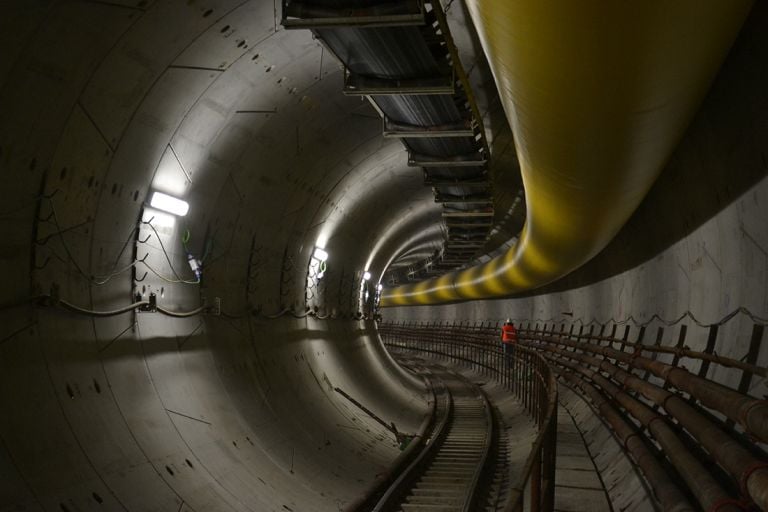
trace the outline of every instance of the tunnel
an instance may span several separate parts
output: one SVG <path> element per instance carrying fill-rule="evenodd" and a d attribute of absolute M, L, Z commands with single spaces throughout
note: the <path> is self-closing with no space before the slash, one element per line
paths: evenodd
<path fill-rule="evenodd" d="M 306 512 L 388 510 L 553 511 L 768 510 L 768 83 L 768 4 L 743 0 L 648 0 L 560 2 L 549 0 L 9 0 L 0 3 L 0 472 L 0 511 Z M 476 445 L 484 465 L 470 472 L 473 487 L 456 507 L 466 451 Z M 417 471 L 432 471 L 443 486 L 402 490 Z M 513 342 L 502 344 L 502 324 L 514 324 Z M 403 505 L 381 505 L 400 492 Z"/>

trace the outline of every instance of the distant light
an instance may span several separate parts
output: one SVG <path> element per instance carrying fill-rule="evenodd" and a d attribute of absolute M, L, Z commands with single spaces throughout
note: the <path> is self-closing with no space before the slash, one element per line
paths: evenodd
<path fill-rule="evenodd" d="M 327 261 L 327 260 L 329 256 L 327 252 L 319 247 L 316 247 L 313 256 L 316 259 L 322 262 Z"/>
<path fill-rule="evenodd" d="M 150 204 L 151 207 L 179 216 L 185 216 L 188 212 L 189 208 L 189 204 L 185 201 L 160 192 L 154 192 L 151 199 Z"/>
<path fill-rule="evenodd" d="M 366 271 L 365 271 L 362 276 L 363 280 L 367 281 L 368 280 L 372 277 L 371 276 L 370 272 Z"/>

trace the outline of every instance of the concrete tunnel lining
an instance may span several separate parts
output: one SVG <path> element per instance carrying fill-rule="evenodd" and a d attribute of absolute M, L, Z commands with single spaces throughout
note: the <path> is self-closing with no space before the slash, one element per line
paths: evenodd
<path fill-rule="evenodd" d="M 281 32 L 246 47 L 230 37 L 237 30 L 257 39 L 263 28 L 275 30 L 262 2 L 219 2 L 213 8 L 218 17 L 185 5 L 145 5 L 146 10 L 99 4 L 55 4 L 46 13 L 19 8 L 41 27 L 35 45 L 19 53 L 46 69 L 35 93 L 25 87 L 26 64 L 21 60 L 4 82 L 3 107 L 15 121 L 3 125 L 3 168 L 21 163 L 36 176 L 3 188 L 8 205 L 41 192 L 52 197 L 39 207 L 55 221 L 39 224 L 36 236 L 50 240 L 35 272 L 34 288 L 47 291 L 55 281 L 63 298 L 86 308 L 107 309 L 124 304 L 134 285 L 130 272 L 116 275 L 106 285 L 90 287 L 70 258 L 88 275 L 102 276 L 131 262 L 131 250 L 120 252 L 137 221 L 151 183 L 159 190 L 175 180 L 178 189 L 165 189 L 190 199 L 191 250 L 203 252 L 208 221 L 218 243 L 205 277 L 204 296 L 215 288 L 228 312 L 240 312 L 248 299 L 272 312 L 302 297 L 305 270 L 300 264 L 289 270 L 291 285 L 280 295 L 283 251 L 264 247 L 253 295 L 244 299 L 241 272 L 247 266 L 251 237 L 310 253 L 324 223 L 338 227 L 328 232 L 332 264 L 350 274 L 357 272 L 385 212 L 425 197 L 419 177 L 408 177 L 391 141 L 380 141 L 375 114 L 366 104 L 337 95 L 338 67 L 326 60 L 321 70 L 322 49 L 306 34 Z M 397 367 L 372 338 L 369 324 L 303 320 L 264 321 L 139 318 L 87 319 L 54 312 L 3 310 L 10 337 L 3 341 L 3 404 L 19 414 L 3 415 L 3 504 L 42 510 L 76 510 L 99 506 L 117 510 L 202 510 L 331 509 L 358 496 L 399 452 L 390 433 L 341 398 L 327 383 L 340 387 L 407 433 L 416 429 L 427 409 L 422 383 Z M 178 225 L 150 230 L 140 225 L 153 268 L 166 277 L 178 272 L 189 278 Z M 150 274 L 142 284 L 175 309 L 193 308 L 201 300 L 196 286 L 166 282 Z M 8 274 L 10 282 L 2 287 L 4 304 L 31 293 L 29 278 Z M 35 105 L 42 114 L 28 129 L 59 133 L 58 137 L 37 139 L 20 128 Z M 4 218 L 4 228 L 27 224 L 37 215 L 33 207 Z M 27 248 L 11 243 L 3 253 L 9 266 L 24 258 Z M 75 56 L 77 65 L 58 75 L 53 70 Z M 166 263 L 158 237 L 170 254 Z M 58 53 L 46 53 L 54 39 Z M 295 169 L 313 168 L 305 177 Z"/>
<path fill-rule="evenodd" d="M 273 314 L 286 305 L 303 305 L 306 264 L 319 237 L 328 237 L 329 265 L 338 279 L 323 293 L 342 320 L 207 318 L 172 319 L 147 315 L 94 319 L 29 307 L 0 309 L 0 510 L 287 510 L 334 510 L 357 497 L 399 453 L 389 433 L 334 392 L 328 383 L 344 389 L 404 431 L 416 430 L 427 409 L 423 385 L 390 359 L 370 322 L 353 321 L 349 290 L 379 241 L 386 241 L 370 265 L 375 277 L 382 275 L 398 248 L 431 227 L 439 211 L 399 224 L 400 212 L 417 211 L 432 198 L 396 143 L 380 139 L 380 121 L 368 104 L 340 95 L 340 69 L 307 33 L 281 31 L 271 3 L 218 0 L 200 3 L 119 0 L 112 2 L 17 2 L 0 16 L 0 103 L 1 227 L 0 258 L 5 268 L 0 287 L 0 305 L 57 287 L 62 297 L 88 308 L 103 309 L 126 305 L 134 286 L 132 273 L 119 274 L 102 286 L 89 285 L 73 264 L 75 260 L 87 276 L 102 276 L 131 262 L 131 250 L 120 253 L 150 190 L 172 185 L 193 204 L 185 223 L 160 232 L 172 261 L 166 262 L 156 237 L 145 244 L 152 266 L 166 277 L 188 269 L 180 231 L 190 226 L 192 252 L 203 255 L 208 239 L 216 239 L 203 287 L 165 282 L 150 273 L 144 285 L 163 292 L 162 303 L 176 309 L 196 308 L 201 298 L 221 297 L 224 310 L 236 316 L 252 305 Z M 707 174 L 714 176 L 743 159 L 752 176 L 702 228 L 678 235 L 671 248 L 637 269 L 587 287 L 523 299 L 389 312 L 387 318 L 485 320 L 509 316 L 547 319 L 569 311 L 577 317 L 624 318 L 631 312 L 704 312 L 710 321 L 740 304 L 755 312 L 768 311 L 765 250 L 765 169 L 759 162 L 765 135 L 765 65 L 759 59 L 767 45 L 758 28 L 767 19 L 762 6 L 755 13 L 722 81 L 748 82 L 735 102 L 749 139 Z M 707 159 L 708 115 L 722 108 L 715 96 L 696 121 L 672 164 L 693 168 L 691 161 Z M 729 327 L 732 340 L 718 349 L 739 358 L 746 346 L 745 325 Z M 574 283 L 593 283 L 600 269 L 572 275 Z M 493 140 L 504 142 L 508 127 L 488 124 Z M 654 233 L 649 215 L 632 227 L 639 233 Z M 618 270 L 633 257 L 608 250 Z M 731 298 L 715 304 L 705 298 L 712 288 Z M 702 247 L 714 243 L 718 246 L 711 265 Z M 723 371 L 718 380 L 733 383 L 734 375 Z M 714 277 L 718 265 L 726 270 L 722 281 Z M 603 458 L 616 457 L 617 449 L 608 447 Z M 715 89 L 723 97 L 734 89 Z M 581 421 L 596 421 L 584 411 Z"/>

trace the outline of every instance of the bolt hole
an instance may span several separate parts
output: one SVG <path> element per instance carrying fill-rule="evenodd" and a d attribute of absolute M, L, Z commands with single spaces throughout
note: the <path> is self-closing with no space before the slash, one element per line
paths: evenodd
<path fill-rule="evenodd" d="M 60 179 L 64 179 L 66 176 L 67 172 L 67 168 L 65 167 L 63 167 L 60 173 Z"/>
<path fill-rule="evenodd" d="M 229 25 L 225 25 L 220 31 L 221 33 L 225 33 L 226 32 L 230 29 L 230 27 Z"/>
<path fill-rule="evenodd" d="M 93 381 L 95 391 L 99 394 L 101 393 L 101 388 L 97 380 L 95 378 Z"/>
<path fill-rule="evenodd" d="M 118 184 L 114 183 L 111 190 L 111 194 L 114 195 L 117 191 L 117 185 Z"/>
<path fill-rule="evenodd" d="M 192 463 L 189 459 L 185 459 L 186 464 L 191 468 L 195 468 L 194 467 Z"/>
<path fill-rule="evenodd" d="M 36 158 L 33 158 L 30 162 L 29 166 L 29 170 L 34 170 L 36 167 L 37 163 Z"/>
<path fill-rule="evenodd" d="M 94 176 L 90 176 L 88 182 L 88 187 L 91 188 L 93 186 L 94 182 Z"/>
<path fill-rule="evenodd" d="M 103 499 L 100 496 L 100 495 L 95 492 L 93 492 L 92 495 L 93 499 L 98 503 L 101 504 L 103 503 Z"/>
<path fill-rule="evenodd" d="M 268 66 L 265 71 L 268 73 L 275 67 L 273 66 Z"/>
<path fill-rule="evenodd" d="M 160 294 L 161 298 L 165 297 L 164 296 L 164 287 L 161 287 Z"/>
<path fill-rule="evenodd" d="M 165 467 L 167 472 L 172 476 L 174 476 L 174 473 L 172 469 L 167 465 Z"/>
<path fill-rule="evenodd" d="M 70 510 L 64 503 L 60 503 L 60 508 L 62 512 L 70 512 Z"/>
<path fill-rule="evenodd" d="M 66 386 L 66 390 L 71 400 L 75 398 L 73 390 L 69 383 L 67 383 Z"/>
<path fill-rule="evenodd" d="M 252 58 L 251 60 L 254 61 L 257 59 L 258 59 L 259 55 L 257 52 Z"/>
<path fill-rule="evenodd" d="M 237 45 L 238 48 L 242 48 L 245 44 L 245 40 L 241 40 Z"/>
<path fill-rule="evenodd" d="M 205 18 L 209 16 L 213 13 L 213 9 L 208 9 L 203 13 L 203 17 Z"/>
<path fill-rule="evenodd" d="M 232 444 L 236 447 L 237 447 L 237 443 L 234 441 L 232 441 Z"/>
<path fill-rule="evenodd" d="M 133 197 L 133 201 L 136 202 L 138 198 L 139 193 L 138 190 L 134 192 Z"/>

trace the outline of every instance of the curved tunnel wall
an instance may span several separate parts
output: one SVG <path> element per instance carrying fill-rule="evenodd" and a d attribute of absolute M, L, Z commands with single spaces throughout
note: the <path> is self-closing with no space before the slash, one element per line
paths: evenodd
<path fill-rule="evenodd" d="M 337 385 L 403 430 L 415 430 L 427 408 L 421 384 L 402 372 L 382 350 L 370 324 L 353 320 L 360 273 L 384 232 L 392 232 L 370 265 L 376 278 L 394 251 L 440 218 L 420 205 L 432 200 L 419 175 L 407 168 L 399 144 L 380 139 L 380 121 L 367 105 L 337 94 L 342 80 L 338 68 L 307 34 L 278 31 L 272 5 L 261 2 L 116 1 L 112 2 L 15 2 L 0 15 L 0 112 L 0 232 L 0 412 L 0 508 L 35 510 L 336 510 L 353 499 L 399 454 L 388 432 L 330 390 Z M 661 238 L 681 241 L 655 262 L 592 287 L 516 301 L 477 302 L 471 305 L 386 311 L 398 317 L 498 319 L 515 306 L 523 318 L 568 311 L 583 317 L 600 314 L 674 314 L 687 307 L 709 320 L 737 303 L 765 312 L 763 274 L 744 268 L 764 269 L 765 230 L 752 225 L 764 212 L 764 177 L 765 87 L 763 7 L 726 66 L 725 83 L 716 88 L 672 163 L 685 171 L 680 191 L 698 185 L 695 197 L 713 197 L 696 171 L 698 161 L 715 184 L 735 168 L 749 173 L 735 188 L 716 193 L 724 203 L 741 198 L 686 239 L 684 226 Z M 127 304 L 135 293 L 157 293 L 161 306 L 185 311 L 219 297 L 225 315 L 173 319 L 150 313 L 95 319 L 22 303 L 27 297 L 52 292 L 81 306 L 102 311 Z M 317 302 L 320 318 L 266 317 L 288 308 L 302 316 L 307 265 L 318 240 L 330 252 L 329 273 Z M 186 197 L 192 206 L 186 219 L 152 229 L 141 223 L 143 204 L 152 188 Z M 730 297 L 715 306 L 671 287 L 669 275 L 683 282 L 686 272 L 700 290 L 719 285 Z M 194 280 L 181 239 L 189 228 L 188 251 L 205 260 L 201 286 L 167 281 Z M 617 312 L 609 297 L 631 280 L 639 290 Z M 631 227 L 643 236 L 660 228 L 649 213 Z M 633 260 L 619 248 L 612 254 L 613 272 L 625 271 Z M 725 273 L 715 284 L 701 241 Z M 397 215 L 418 211 L 420 220 L 398 229 Z M 662 192 L 657 204 L 676 214 L 677 202 Z M 691 206 L 692 228 L 709 217 Z M 590 270 L 571 286 L 605 277 Z M 145 255 L 157 275 L 133 261 Z M 717 237 L 723 237 L 720 255 L 709 249 Z"/>
<path fill-rule="evenodd" d="M 393 435 L 334 391 L 337 386 L 404 432 L 415 432 L 428 410 L 424 385 L 398 367 L 384 351 L 370 323 L 355 320 L 360 275 L 378 236 L 396 214 L 430 199 L 421 177 L 412 173 L 398 144 L 380 138 L 380 120 L 366 103 L 340 96 L 341 70 L 308 34 L 281 31 L 271 2 L 214 0 L 210 2 L 17 2 L 3 9 L 0 111 L 1 230 L 0 353 L 0 509 L 68 512 L 83 510 L 285 511 L 337 510 L 360 496 L 400 453 Z M 28 304 L 27 298 L 49 293 L 85 309 L 106 312 L 155 293 L 160 306 L 182 312 L 220 299 L 222 314 L 176 318 L 132 311 L 107 318 L 96 318 Z M 145 206 L 152 189 L 170 193 L 191 203 L 188 216 L 174 219 Z M 329 252 L 327 277 L 314 287 L 318 300 L 305 299 L 307 267 L 316 243 Z M 187 262 L 187 252 L 203 261 L 202 282 L 198 283 Z M 303 317 L 305 304 L 318 306 L 318 317 Z M 440 218 L 421 207 L 425 226 Z"/>

